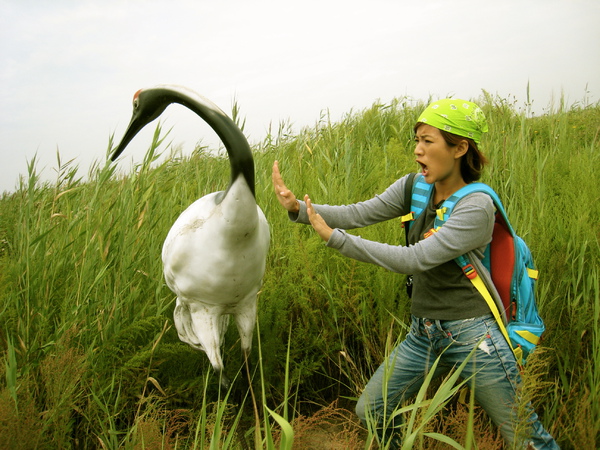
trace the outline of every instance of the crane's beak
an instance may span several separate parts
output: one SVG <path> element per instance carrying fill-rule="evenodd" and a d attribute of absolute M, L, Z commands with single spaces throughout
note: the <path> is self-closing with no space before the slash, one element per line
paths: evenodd
<path fill-rule="evenodd" d="M 149 122 L 145 120 L 138 115 L 134 113 L 134 114 L 123 137 L 111 156 L 111 160 L 115 161 L 118 157 L 124 150 L 130 142 L 145 125 Z"/>

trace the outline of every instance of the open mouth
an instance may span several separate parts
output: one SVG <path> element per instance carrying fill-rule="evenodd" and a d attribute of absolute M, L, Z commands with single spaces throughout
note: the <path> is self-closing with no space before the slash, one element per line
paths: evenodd
<path fill-rule="evenodd" d="M 416 162 L 421 166 L 421 172 L 423 176 L 426 176 L 428 173 L 428 169 L 427 165 L 426 165 L 419 161 Z"/>

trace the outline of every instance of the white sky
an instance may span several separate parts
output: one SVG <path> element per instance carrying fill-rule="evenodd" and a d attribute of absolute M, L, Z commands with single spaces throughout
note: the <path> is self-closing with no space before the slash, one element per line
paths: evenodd
<path fill-rule="evenodd" d="M 535 112 L 541 113 L 557 105 L 562 94 L 568 103 L 600 100 L 600 2 L 596 0 L 318 0 L 132 0 L 126 1 L 0 0 L 0 192 L 15 190 L 20 174 L 26 174 L 28 162 L 37 154 L 39 170 L 47 181 L 55 179 L 57 149 L 63 162 L 74 159 L 84 177 L 91 161 L 104 161 L 110 134 L 119 141 L 131 117 L 131 99 L 136 90 L 158 84 L 179 84 L 191 88 L 216 103 L 229 115 L 235 99 L 247 121 L 245 131 L 251 144 L 264 140 L 271 123 L 275 132 L 280 122 L 290 120 L 295 130 L 315 124 L 326 109 L 335 121 L 346 113 L 405 96 L 415 100 L 451 96 L 475 99 L 484 90 L 524 105 L 528 82 Z M 216 145 L 216 136 L 191 112 L 173 105 L 161 116 L 165 129 L 173 127 L 170 138 L 188 154 L 197 142 Z M 140 162 L 150 142 L 155 122 L 136 137 L 119 163 L 125 168 L 131 161 Z"/>

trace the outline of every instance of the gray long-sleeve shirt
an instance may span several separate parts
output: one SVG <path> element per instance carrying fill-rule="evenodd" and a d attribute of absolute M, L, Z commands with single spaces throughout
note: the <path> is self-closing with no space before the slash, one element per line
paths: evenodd
<path fill-rule="evenodd" d="M 413 292 L 411 312 L 414 316 L 445 320 L 456 320 L 479 316 L 490 312 L 484 300 L 454 261 L 456 257 L 470 252 L 481 260 L 486 245 L 491 241 L 494 220 L 494 207 L 492 199 L 484 193 L 473 193 L 463 198 L 455 207 L 450 217 L 439 231 L 426 238 L 422 235 L 433 227 L 435 208 L 431 204 L 410 227 L 409 246 L 393 245 L 372 241 L 347 233 L 345 229 L 355 229 L 402 216 L 409 211 L 410 205 L 404 205 L 406 176 L 393 183 L 384 193 L 366 201 L 344 206 L 314 205 L 315 209 L 334 231 L 326 245 L 346 256 L 361 261 L 379 265 L 391 271 L 413 275 Z M 289 214 L 292 220 L 301 223 L 309 223 L 305 202 L 300 202 L 299 214 Z"/>

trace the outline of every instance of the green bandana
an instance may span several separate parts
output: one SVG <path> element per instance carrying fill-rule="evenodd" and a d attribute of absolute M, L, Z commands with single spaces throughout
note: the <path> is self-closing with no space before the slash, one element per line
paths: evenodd
<path fill-rule="evenodd" d="M 455 99 L 443 99 L 431 103 L 422 113 L 417 122 L 424 123 L 456 135 L 473 139 L 478 145 L 480 141 L 482 134 L 488 131 L 488 125 L 483 111 L 474 103 L 465 100 Z"/>

